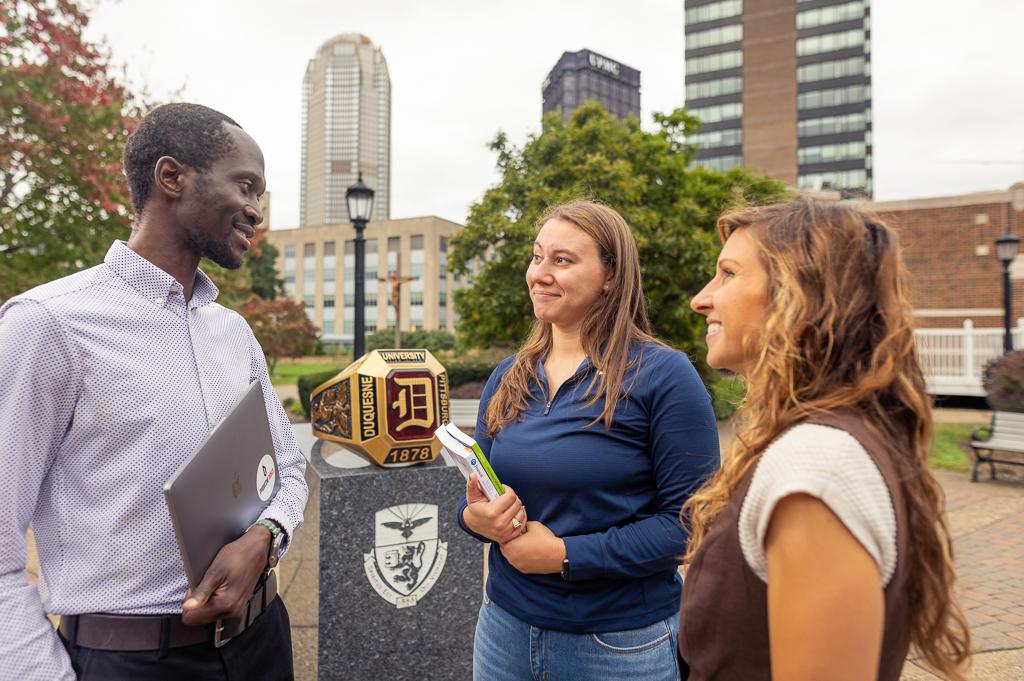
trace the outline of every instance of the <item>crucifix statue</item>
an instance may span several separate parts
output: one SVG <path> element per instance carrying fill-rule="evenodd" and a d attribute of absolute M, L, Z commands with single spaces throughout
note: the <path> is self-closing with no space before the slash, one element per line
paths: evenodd
<path fill-rule="evenodd" d="M 395 311 L 394 338 L 394 348 L 397 349 L 401 347 L 400 328 L 400 288 L 402 284 L 418 279 L 418 277 L 412 276 L 404 276 L 400 275 L 393 271 L 388 273 L 388 277 L 379 277 L 378 281 L 391 284 L 391 304 Z"/>

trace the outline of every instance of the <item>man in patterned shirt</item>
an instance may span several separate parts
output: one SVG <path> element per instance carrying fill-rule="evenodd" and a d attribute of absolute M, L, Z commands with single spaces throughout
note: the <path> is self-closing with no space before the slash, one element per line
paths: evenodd
<path fill-rule="evenodd" d="M 214 302 L 218 289 L 197 266 L 204 256 L 227 268 L 238 268 L 262 217 L 257 200 L 265 188 L 263 157 L 257 144 L 229 117 L 197 104 L 168 104 L 149 113 L 128 140 L 123 160 L 136 216 L 128 242 L 115 241 L 102 264 L 24 292 L 0 309 L 0 469 L 0 680 L 179 679 L 291 679 L 293 674 L 288 616 L 276 592 L 276 578 L 263 579 L 300 524 L 307 497 L 304 459 L 271 385 L 261 348 L 243 318 Z M 198 587 L 190 594 L 162 491 L 165 482 L 256 379 L 262 383 L 282 484 L 255 525 L 221 550 Z M 33 525 L 42 567 L 37 590 L 25 580 L 26 531 Z M 234 615 L 243 619 L 221 635 L 233 637 L 222 648 L 214 645 L 214 622 Z M 62 615 L 58 632 L 49 624 L 44 612 Z"/>

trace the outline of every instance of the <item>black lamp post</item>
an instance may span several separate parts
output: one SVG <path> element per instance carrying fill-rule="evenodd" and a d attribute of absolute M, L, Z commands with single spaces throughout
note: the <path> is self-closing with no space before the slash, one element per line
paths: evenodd
<path fill-rule="evenodd" d="M 353 359 L 359 359 L 365 352 L 365 243 L 363 233 L 372 211 L 374 191 L 363 182 L 361 172 L 359 172 L 357 182 L 346 190 L 346 200 L 349 217 L 355 228 L 356 233 L 355 244 L 355 302 Z"/>
<path fill-rule="evenodd" d="M 1020 238 L 1008 231 L 996 239 L 996 254 L 1003 267 L 1004 328 L 1004 352 L 1009 352 L 1013 350 L 1012 333 L 1012 298 L 1010 285 L 1009 266 L 1018 253 Z"/>

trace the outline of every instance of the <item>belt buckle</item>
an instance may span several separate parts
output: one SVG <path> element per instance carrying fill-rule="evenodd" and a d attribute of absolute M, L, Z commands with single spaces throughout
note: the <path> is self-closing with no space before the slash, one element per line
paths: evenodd
<path fill-rule="evenodd" d="M 228 643 L 233 638 L 231 637 L 222 638 L 222 634 L 225 628 L 224 621 L 222 618 L 215 621 L 214 632 L 214 647 L 219 648 Z"/>

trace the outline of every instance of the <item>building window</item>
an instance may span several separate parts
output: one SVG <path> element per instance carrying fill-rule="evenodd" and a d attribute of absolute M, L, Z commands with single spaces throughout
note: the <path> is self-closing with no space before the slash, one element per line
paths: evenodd
<path fill-rule="evenodd" d="M 422 277 L 424 273 L 424 239 L 423 235 L 413 235 L 410 240 L 410 275 L 418 277 Z M 420 279 L 420 283 L 422 286 L 422 279 Z"/>
<path fill-rule="evenodd" d="M 400 237 L 389 237 L 388 242 L 387 265 L 389 273 L 398 273 L 400 270 Z"/>
<path fill-rule="evenodd" d="M 724 120 L 737 119 L 741 117 L 743 108 L 741 102 L 728 103 L 706 107 L 694 108 L 688 112 L 698 117 L 702 123 L 714 123 Z"/>
<path fill-rule="evenodd" d="M 323 243 L 324 262 L 323 263 L 323 279 L 326 283 L 335 281 L 336 275 L 336 267 L 335 242 L 331 241 Z"/>
<path fill-rule="evenodd" d="M 798 137 L 804 137 L 862 131 L 866 129 L 866 117 L 864 113 L 856 113 L 838 116 L 833 116 L 802 120 L 798 122 Z"/>
<path fill-rule="evenodd" d="M 689 142 L 703 149 L 740 145 L 742 142 L 742 130 L 738 128 L 703 132 L 692 135 L 688 138 Z"/>
<path fill-rule="evenodd" d="M 686 60 L 686 75 L 690 75 L 728 69 L 741 67 L 743 62 L 742 51 L 739 50 L 730 51 L 697 57 L 693 57 Z"/>
<path fill-rule="evenodd" d="M 702 82 L 687 84 L 686 89 L 686 100 L 706 98 L 738 93 L 742 90 L 742 78 L 737 76 Z"/>
<path fill-rule="evenodd" d="M 423 301 L 424 297 L 424 235 L 412 235 L 410 239 L 410 275 L 418 278 L 410 282 L 409 290 L 410 298 L 410 323 L 414 326 L 422 326 L 424 315 Z"/>
<path fill-rule="evenodd" d="M 720 0 L 722 1 L 700 6 L 686 9 L 685 20 L 687 24 L 697 23 L 715 20 L 740 15 L 742 11 L 742 0 Z"/>
<path fill-rule="evenodd" d="M 865 32 L 861 29 L 854 29 L 849 31 L 801 38 L 797 39 L 796 52 L 798 56 L 804 56 L 845 49 L 853 47 L 863 46 L 865 42 Z"/>
<path fill-rule="evenodd" d="M 867 88 L 862 85 L 855 85 L 846 87 L 799 93 L 797 105 L 799 110 L 803 110 L 836 106 L 865 102 L 867 95 Z"/>
<path fill-rule="evenodd" d="M 344 278 L 345 282 L 354 282 L 355 276 L 355 246 L 354 241 L 350 240 L 345 242 L 344 249 Z"/>
<path fill-rule="evenodd" d="M 845 143 L 806 147 L 798 149 L 798 163 L 803 164 L 830 162 L 854 159 L 863 159 L 866 151 L 866 146 L 864 142 L 848 142 Z"/>
<path fill-rule="evenodd" d="M 864 16 L 864 2 L 858 1 L 837 5 L 832 5 L 798 12 L 796 18 L 796 27 L 800 29 L 809 28 L 859 19 Z"/>
<path fill-rule="evenodd" d="M 819 189 L 825 187 L 829 187 L 841 189 L 865 189 L 870 192 L 870 188 L 867 178 L 866 170 L 858 169 L 857 170 L 833 171 L 800 175 L 798 183 L 801 188 Z"/>
<path fill-rule="evenodd" d="M 855 57 L 842 60 L 824 62 L 799 66 L 797 70 L 797 82 L 803 83 L 840 78 L 866 75 L 866 61 L 864 57 Z"/>
<path fill-rule="evenodd" d="M 695 49 L 735 42 L 742 40 L 742 24 L 733 24 L 729 25 L 686 34 L 685 39 L 686 49 Z"/>
<path fill-rule="evenodd" d="M 365 243 L 365 280 L 373 284 L 372 288 L 375 292 L 378 276 L 378 241 L 375 239 L 367 239 Z M 366 289 L 369 290 L 369 284 Z"/>
<path fill-rule="evenodd" d="M 738 155 L 725 156 L 701 159 L 697 159 L 692 162 L 692 166 L 718 171 L 726 171 L 734 167 L 741 165 L 742 161 L 742 157 Z"/>

